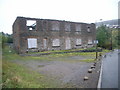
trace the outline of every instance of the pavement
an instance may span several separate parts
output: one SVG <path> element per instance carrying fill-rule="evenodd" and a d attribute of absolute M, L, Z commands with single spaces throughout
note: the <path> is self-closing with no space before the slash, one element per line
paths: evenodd
<path fill-rule="evenodd" d="M 120 55 L 119 53 L 118 55 L 118 51 L 119 50 L 115 50 L 111 52 L 106 54 L 106 56 L 104 56 L 102 63 L 102 68 L 101 83 L 101 88 L 118 88 L 118 56 L 119 54 Z"/>

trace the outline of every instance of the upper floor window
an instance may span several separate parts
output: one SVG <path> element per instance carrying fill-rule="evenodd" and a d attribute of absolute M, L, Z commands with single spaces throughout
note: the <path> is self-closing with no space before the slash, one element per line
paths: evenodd
<path fill-rule="evenodd" d="M 57 31 L 59 31 L 59 22 L 57 21 L 53 21 L 52 24 L 52 30 Z"/>
<path fill-rule="evenodd" d="M 76 31 L 79 32 L 81 31 L 81 25 L 80 24 L 76 24 Z"/>
<path fill-rule="evenodd" d="M 65 31 L 71 31 L 70 27 L 70 23 L 65 23 Z"/>
<path fill-rule="evenodd" d="M 90 32 L 90 27 L 87 27 L 87 31 Z"/>
<path fill-rule="evenodd" d="M 26 25 L 29 31 L 30 30 L 35 30 L 36 28 L 36 20 L 27 20 Z"/>

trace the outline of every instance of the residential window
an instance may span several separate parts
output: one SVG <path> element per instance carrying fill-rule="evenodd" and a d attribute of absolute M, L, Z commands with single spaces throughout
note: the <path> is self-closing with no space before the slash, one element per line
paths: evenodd
<path fill-rule="evenodd" d="M 28 20 L 26 21 L 26 25 L 28 29 L 29 30 L 36 30 L 36 20 Z"/>
<path fill-rule="evenodd" d="M 47 39 L 43 39 L 43 48 L 46 49 L 47 49 Z"/>
<path fill-rule="evenodd" d="M 92 45 L 93 43 L 91 39 L 88 40 L 88 45 Z"/>
<path fill-rule="evenodd" d="M 76 31 L 79 32 L 81 31 L 81 25 L 80 24 L 76 24 Z"/>
<path fill-rule="evenodd" d="M 66 47 L 66 49 L 71 49 L 71 41 L 69 37 L 67 37 L 65 41 Z"/>
<path fill-rule="evenodd" d="M 90 27 L 87 27 L 87 31 L 90 32 Z"/>
<path fill-rule="evenodd" d="M 57 21 L 53 21 L 52 24 L 52 30 L 57 31 L 59 31 L 59 22 Z"/>
<path fill-rule="evenodd" d="M 76 45 L 78 46 L 82 44 L 82 40 L 79 38 L 80 39 L 76 39 Z"/>
<path fill-rule="evenodd" d="M 28 43 L 28 48 L 37 48 L 37 38 L 29 38 L 27 39 Z"/>
<path fill-rule="evenodd" d="M 65 31 L 71 31 L 70 27 L 70 23 L 65 23 Z"/>
<path fill-rule="evenodd" d="M 60 46 L 60 40 L 58 39 L 53 39 L 52 44 L 52 46 Z"/>

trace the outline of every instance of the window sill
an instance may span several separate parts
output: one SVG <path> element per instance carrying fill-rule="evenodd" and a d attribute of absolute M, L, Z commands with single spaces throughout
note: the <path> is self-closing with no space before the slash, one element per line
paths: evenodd
<path fill-rule="evenodd" d="M 87 44 L 90 45 L 94 45 L 92 44 Z"/>
<path fill-rule="evenodd" d="M 83 46 L 81 45 L 75 45 L 78 46 Z"/>
<path fill-rule="evenodd" d="M 57 48 L 61 46 L 52 46 L 53 48 Z"/>

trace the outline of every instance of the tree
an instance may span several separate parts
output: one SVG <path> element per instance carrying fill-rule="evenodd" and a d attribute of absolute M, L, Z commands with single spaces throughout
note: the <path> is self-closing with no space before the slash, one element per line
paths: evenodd
<path fill-rule="evenodd" d="M 7 43 L 7 38 L 3 32 L 0 32 L 0 36 L 2 40 L 1 39 L 2 47 L 3 49 L 5 47 L 5 43 Z"/>
<path fill-rule="evenodd" d="M 0 38 L 1 36 L 0 44 L 2 45 L 2 48 L 4 48 L 6 43 L 13 43 L 12 35 L 3 33 L 4 32 L 0 32 Z M 1 43 L 2 43 L 3 44 L 1 44 Z"/>
<path fill-rule="evenodd" d="M 109 29 L 108 27 L 107 29 L 107 27 L 103 25 L 97 28 L 97 34 L 96 32 L 97 37 L 96 37 L 98 41 L 99 41 L 98 46 L 105 48 L 110 48 L 111 41 L 110 43 L 111 35 L 111 33 Z"/>
<path fill-rule="evenodd" d="M 7 43 L 13 43 L 13 40 L 12 35 L 8 34 L 7 35 Z"/>

